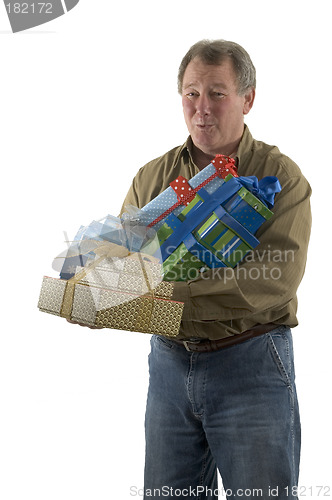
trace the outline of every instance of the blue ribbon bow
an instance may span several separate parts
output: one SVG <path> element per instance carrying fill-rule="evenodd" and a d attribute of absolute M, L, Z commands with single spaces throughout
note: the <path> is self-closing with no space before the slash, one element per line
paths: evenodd
<path fill-rule="evenodd" d="M 243 186 L 249 190 L 252 194 L 258 198 L 270 208 L 272 208 L 274 204 L 274 198 L 277 193 L 281 191 L 281 186 L 279 180 L 274 176 L 267 176 L 259 181 L 256 176 L 248 176 L 244 177 L 240 176 L 238 179 Z"/>

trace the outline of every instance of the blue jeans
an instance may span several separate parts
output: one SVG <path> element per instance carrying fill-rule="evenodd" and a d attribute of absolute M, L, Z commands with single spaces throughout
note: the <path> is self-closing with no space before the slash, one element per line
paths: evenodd
<path fill-rule="evenodd" d="M 203 500 L 220 498 L 237 499 L 297 499 L 295 487 L 298 479 L 300 448 L 300 424 L 294 376 L 292 337 L 289 327 L 281 326 L 267 333 L 233 346 L 209 353 L 193 353 L 169 339 L 158 336 L 152 336 L 149 360 L 150 379 L 147 403 L 145 426 L 146 433 L 145 498 L 186 498 Z M 217 485 L 217 468 L 222 478 L 223 488 Z"/>

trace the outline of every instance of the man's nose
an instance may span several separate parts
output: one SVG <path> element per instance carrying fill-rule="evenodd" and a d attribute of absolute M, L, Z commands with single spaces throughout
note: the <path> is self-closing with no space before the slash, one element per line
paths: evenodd
<path fill-rule="evenodd" d="M 204 95 L 200 95 L 197 100 L 196 103 L 196 113 L 202 116 L 209 114 L 211 109 L 210 108 L 210 100 L 208 96 Z"/>

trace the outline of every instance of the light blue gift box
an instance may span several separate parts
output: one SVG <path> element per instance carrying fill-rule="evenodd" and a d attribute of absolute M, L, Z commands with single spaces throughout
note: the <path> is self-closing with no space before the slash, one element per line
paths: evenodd
<path fill-rule="evenodd" d="M 176 193 L 170 185 L 168 188 L 142 208 L 140 211 L 140 217 L 142 224 L 148 226 L 170 208 L 178 202 L 178 198 Z M 216 167 L 211 163 L 203 169 L 188 181 L 191 188 L 195 189 L 197 187 L 216 173 Z M 215 191 L 225 182 L 221 177 L 214 177 L 205 187 L 206 191 L 211 194 Z M 179 215 L 183 209 L 183 205 L 180 205 L 173 210 L 174 215 Z M 153 226 L 157 231 L 161 227 L 166 217 L 166 216 Z"/>

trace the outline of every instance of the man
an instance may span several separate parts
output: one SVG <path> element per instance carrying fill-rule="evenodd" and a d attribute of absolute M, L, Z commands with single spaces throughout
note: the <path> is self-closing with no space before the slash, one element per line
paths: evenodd
<path fill-rule="evenodd" d="M 174 299 L 185 303 L 180 333 L 176 340 L 154 335 L 151 340 L 151 353 L 149 357 L 150 379 L 146 415 L 145 497 L 217 498 L 217 469 L 221 475 L 227 498 L 296 498 L 300 448 L 300 425 L 294 376 L 291 328 L 296 326 L 296 291 L 304 272 L 311 222 L 309 201 L 311 189 L 298 167 L 275 147 L 254 140 L 244 122 L 244 116 L 251 110 L 255 96 L 255 69 L 249 56 L 243 48 L 232 42 L 203 40 L 192 46 L 180 64 L 178 80 L 185 119 L 190 135 L 186 143 L 144 166 L 134 179 L 123 206 L 131 204 L 142 207 L 168 187 L 169 183 L 181 175 L 188 179 L 192 177 L 219 153 L 235 158 L 239 176 L 255 175 L 260 179 L 268 175 L 277 176 L 283 189 L 275 198 L 274 215 L 270 221 L 265 222 L 257 234 L 261 245 L 235 269 L 226 268 L 204 271 L 194 280 L 174 283 Z"/>

